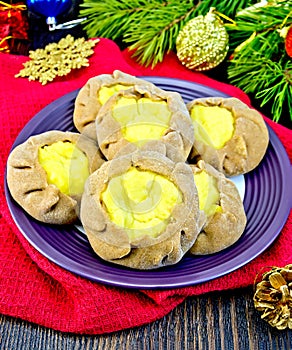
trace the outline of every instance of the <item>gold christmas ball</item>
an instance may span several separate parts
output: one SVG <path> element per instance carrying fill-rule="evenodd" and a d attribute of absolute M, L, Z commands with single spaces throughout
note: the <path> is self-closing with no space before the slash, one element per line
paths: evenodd
<path fill-rule="evenodd" d="M 228 40 L 228 34 L 220 18 L 214 14 L 214 9 L 211 9 L 205 17 L 201 15 L 189 21 L 180 31 L 177 37 L 176 44 L 177 55 L 179 59 L 187 68 L 199 71 L 209 70 L 215 67 L 224 60 L 229 49 Z"/>

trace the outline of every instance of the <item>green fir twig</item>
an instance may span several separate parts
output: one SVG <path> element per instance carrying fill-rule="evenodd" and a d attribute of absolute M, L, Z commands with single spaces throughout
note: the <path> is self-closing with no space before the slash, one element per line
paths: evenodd
<path fill-rule="evenodd" d="M 292 59 L 285 53 L 284 38 L 280 35 L 284 27 L 292 25 L 292 0 L 284 1 L 279 0 L 267 6 L 255 8 L 249 8 L 239 12 L 235 18 L 236 22 L 236 27 L 230 27 L 229 33 L 232 38 L 233 57 L 230 61 L 227 69 L 230 82 L 256 98 L 260 100 L 260 107 L 271 104 L 271 113 L 274 121 L 278 122 L 283 114 L 283 109 L 286 107 L 292 121 Z"/>
<path fill-rule="evenodd" d="M 89 38 L 98 37 L 105 37 L 114 40 L 122 38 L 127 32 L 133 23 L 139 23 L 145 15 L 145 7 L 150 11 L 156 8 L 162 1 L 154 0 L 150 2 L 146 0 L 133 0 L 129 1 L 123 0 L 85 0 L 80 6 L 80 17 L 88 18 L 83 23 L 86 32 Z"/>
<path fill-rule="evenodd" d="M 292 121 L 291 74 L 291 60 L 285 52 L 284 39 L 280 34 L 281 30 L 286 26 L 292 25 L 292 0 L 269 0 L 265 3 L 258 0 L 193 0 L 173 0 L 169 1 L 155 0 L 85 0 L 80 6 L 80 17 L 87 17 L 84 28 L 89 38 L 98 37 L 106 37 L 124 44 L 131 49 L 138 62 L 146 66 L 154 66 L 163 59 L 165 54 L 175 49 L 176 38 L 181 28 L 190 20 L 199 15 L 205 15 L 211 7 L 216 7 L 216 12 L 235 21 L 236 25 L 225 22 L 225 26 L 229 34 L 229 43 L 231 60 L 227 61 L 228 81 L 239 87 L 260 101 L 261 106 L 270 103 L 274 120 L 279 121 L 283 108 L 287 107 Z"/>
<path fill-rule="evenodd" d="M 136 57 L 140 63 L 146 66 L 152 65 L 153 68 L 158 62 L 162 62 L 165 54 L 175 49 L 175 41 L 179 31 L 184 24 L 190 19 L 193 18 L 196 7 L 176 6 L 167 6 L 157 9 L 142 19 L 140 23 L 135 26 L 132 26 L 124 37 L 124 42 L 130 45 L 128 49 L 133 50 L 133 57 Z M 150 24 L 156 22 L 158 23 L 155 26 Z M 144 28 L 143 33 L 141 33 L 141 28 Z"/>
<path fill-rule="evenodd" d="M 201 14 L 205 15 L 209 11 L 210 7 L 215 7 L 217 11 L 223 13 L 230 18 L 234 17 L 237 11 L 256 2 L 255 0 L 203 0 L 199 1 L 185 0 L 160 1 L 158 0 L 130 0 L 126 1 L 110 0 L 85 0 L 80 6 L 80 16 L 88 18 L 84 23 L 84 29 L 89 37 L 106 37 L 115 40 L 120 40 L 129 46 L 138 61 L 146 66 L 152 65 L 153 68 L 158 62 L 162 61 L 165 54 L 171 50 L 175 50 L 175 43 L 179 30 L 191 19 Z"/>

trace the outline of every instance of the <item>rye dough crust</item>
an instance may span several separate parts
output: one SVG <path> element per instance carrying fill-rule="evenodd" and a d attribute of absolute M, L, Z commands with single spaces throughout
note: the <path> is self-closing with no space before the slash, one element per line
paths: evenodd
<path fill-rule="evenodd" d="M 54 185 L 48 184 L 46 172 L 39 162 L 38 157 L 38 149 L 43 146 L 52 144 L 58 141 L 69 141 L 78 145 L 79 149 L 84 152 L 88 159 L 90 173 L 99 168 L 104 161 L 97 147 L 96 143 L 92 140 L 77 133 L 57 131 L 53 130 L 30 137 L 28 140 L 14 148 L 8 159 L 7 168 L 7 181 L 10 192 L 15 201 L 30 215 L 39 221 L 51 224 L 69 224 L 77 220 L 78 214 L 78 207 L 80 200 L 80 196 L 72 197 L 63 193 Z"/>
<path fill-rule="evenodd" d="M 197 165 L 191 165 L 194 174 L 203 170 L 216 179 L 220 197 L 219 202 L 223 212 L 215 212 L 215 214 L 210 217 L 208 217 L 196 241 L 190 250 L 190 253 L 196 255 L 202 255 L 216 253 L 232 245 L 240 238 L 244 231 L 246 224 L 246 217 L 242 201 L 235 185 L 231 180 L 227 178 L 221 173 L 211 166 L 200 160 Z"/>
<path fill-rule="evenodd" d="M 73 122 L 78 131 L 95 140 L 97 139 L 95 120 L 99 111 L 102 106 L 98 98 L 98 92 L 103 87 L 110 87 L 119 84 L 125 85 L 125 89 L 131 88 L 135 85 L 143 85 L 152 90 L 159 91 L 160 89 L 153 84 L 144 80 L 122 72 L 116 69 L 112 74 L 103 74 L 90 78 L 84 86 L 80 90 L 76 98 L 73 115 Z"/>
<path fill-rule="evenodd" d="M 102 152 L 108 160 L 113 159 L 120 150 L 127 146 L 130 142 L 124 138 L 122 131 L 123 126 L 113 118 L 113 108 L 119 99 L 123 97 L 133 98 L 137 100 L 141 98 L 148 98 L 154 101 L 165 101 L 171 114 L 169 124 L 159 140 L 169 144 L 179 152 L 181 153 L 185 160 L 186 160 L 190 153 L 194 140 L 194 133 L 192 121 L 189 115 L 188 111 L 184 102 L 179 94 L 174 92 L 148 90 L 147 86 L 138 85 L 131 89 L 118 92 L 109 99 L 100 109 L 96 119 L 96 128 L 98 143 Z M 144 123 L 148 123 L 146 119 Z"/>
<path fill-rule="evenodd" d="M 234 132 L 232 138 L 220 149 L 216 149 L 200 141 L 195 139 L 193 148 L 190 158 L 199 158 L 210 164 L 218 170 L 228 176 L 233 176 L 246 173 L 252 170 L 259 165 L 265 154 L 268 146 L 269 140 L 268 129 L 260 113 L 249 107 L 237 98 L 231 98 L 212 97 L 208 98 L 202 98 L 196 99 L 186 105 L 191 114 L 192 108 L 196 105 L 207 106 L 217 106 L 225 108 L 231 112 L 234 118 Z"/>
<path fill-rule="evenodd" d="M 143 152 L 139 151 L 106 162 L 88 178 L 82 198 L 81 205 L 81 221 L 92 247 L 98 256 L 107 261 L 132 268 L 141 269 L 152 269 L 177 263 L 191 247 L 196 239 L 200 228 L 200 215 L 197 191 L 193 179 L 193 174 L 190 166 L 183 162 L 175 163 L 160 153 L 148 151 Z M 155 238 L 146 235 L 130 241 L 125 229 L 114 224 L 110 219 L 107 212 L 100 199 L 101 193 L 110 179 L 127 171 L 132 166 L 145 170 L 149 170 L 165 176 L 176 184 L 183 196 L 183 202 L 174 206 L 169 223 L 164 230 Z"/>

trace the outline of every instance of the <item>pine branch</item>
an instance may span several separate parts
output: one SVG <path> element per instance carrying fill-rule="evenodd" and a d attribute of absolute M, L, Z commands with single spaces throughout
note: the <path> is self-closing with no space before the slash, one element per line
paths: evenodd
<path fill-rule="evenodd" d="M 121 40 L 129 46 L 138 62 L 146 66 L 150 65 L 154 66 L 163 59 L 165 54 L 171 50 L 175 50 L 175 44 L 178 33 L 188 21 L 199 15 L 205 15 L 211 7 L 215 7 L 217 13 L 235 20 L 236 25 L 225 22 L 225 26 L 229 34 L 229 45 L 233 58 L 228 64 L 228 80 L 261 101 L 262 106 L 271 102 L 274 120 L 278 121 L 282 112 L 283 106 L 288 106 L 292 119 L 291 74 L 291 61 L 285 53 L 284 40 L 278 33 L 286 26 L 292 25 L 292 0 L 269 0 L 266 5 L 258 0 L 164 0 L 85 0 L 80 6 L 80 17 L 87 17 L 85 27 L 88 37 L 107 37 L 113 40 Z"/>
<path fill-rule="evenodd" d="M 118 1 L 120 0 L 85 0 L 80 6 L 80 17 L 85 17 L 88 19 L 83 22 L 85 31 L 86 31 L 89 38 L 98 37 L 106 37 L 115 40 L 123 37 L 133 23 L 138 23 L 145 15 L 145 9 L 151 11 L 163 3 L 159 0 L 153 0 L 150 2 L 146 0 L 134 0 L 128 1 L 124 0 Z"/>
<path fill-rule="evenodd" d="M 235 18 L 236 26 L 227 23 L 225 26 L 229 33 L 231 39 L 230 45 L 230 49 L 233 50 L 240 44 L 247 40 L 253 33 L 260 34 L 265 33 L 269 34 L 270 32 L 280 30 L 284 26 L 292 25 L 292 0 L 278 0 L 269 5 L 263 6 L 253 5 L 237 12 Z"/>
<path fill-rule="evenodd" d="M 152 12 L 152 16 L 145 18 L 134 27 L 130 29 L 125 36 L 125 42 L 130 44 L 130 49 L 135 50 L 134 55 L 140 63 L 146 66 L 152 64 L 152 67 L 163 60 L 164 55 L 170 51 L 175 49 L 175 42 L 180 29 L 191 19 L 201 14 L 205 15 L 210 9 L 210 7 L 215 7 L 217 12 L 221 12 L 230 17 L 234 16 L 237 10 L 256 1 L 244 0 L 239 1 L 227 0 L 223 1 L 218 0 L 208 1 L 205 0 L 196 2 L 190 1 L 179 2 L 173 1 L 166 4 L 164 8 L 158 8 Z"/>
<path fill-rule="evenodd" d="M 277 31 L 273 31 L 270 33 L 263 33 L 255 37 L 247 46 L 243 47 L 241 51 L 234 56 L 229 65 L 228 70 L 228 77 L 231 82 L 249 94 L 253 94 L 255 98 L 261 100 L 261 107 L 268 103 L 272 105 L 271 111 L 274 120 L 278 122 L 282 114 L 283 107 L 287 106 L 290 112 L 291 119 L 292 121 L 292 62 L 285 53 L 283 40 Z"/>
<path fill-rule="evenodd" d="M 219 12 L 220 12 L 229 17 L 233 19 L 238 11 L 247 7 L 257 2 L 257 0 L 236 0 L 238 1 L 230 0 L 221 1 L 219 0 L 204 1 L 204 0 L 199 2 L 198 10 L 198 14 L 202 14 L 204 15 L 209 11 L 210 7 L 214 7 L 218 13 Z"/>
<path fill-rule="evenodd" d="M 133 56 L 136 57 L 138 61 L 146 66 L 150 65 L 155 66 L 157 63 L 162 61 L 165 54 L 166 53 L 175 48 L 175 41 L 179 31 L 184 24 L 190 19 L 194 17 L 194 13 L 196 9 L 189 0 L 176 6 L 173 5 L 155 9 L 153 12 L 143 19 L 129 30 L 124 37 L 125 43 L 130 44 L 130 50 L 135 50 Z"/>
<path fill-rule="evenodd" d="M 290 112 L 290 116 L 292 121 L 292 81 L 291 77 L 292 71 L 292 63 L 285 51 L 284 40 L 280 35 L 283 28 L 292 24 L 292 0 L 283 1 L 279 0 L 265 6 L 255 7 L 250 7 L 238 12 L 235 18 L 236 26 L 229 26 L 229 33 L 232 40 L 231 47 L 234 51 L 227 70 L 229 81 L 243 90 L 261 101 L 261 107 L 269 103 L 271 106 L 271 112 L 274 120 L 278 122 L 283 112 L 283 108 L 287 107 Z"/>
<path fill-rule="evenodd" d="M 288 61 L 283 64 L 276 62 L 270 61 L 266 63 L 266 75 L 273 76 L 273 80 L 266 89 L 260 90 L 256 93 L 255 97 L 262 100 L 261 107 L 267 103 L 272 101 L 272 107 L 271 112 L 274 117 L 273 119 L 277 122 L 279 122 L 284 106 L 287 106 L 289 113 L 291 121 L 292 121 L 292 62 Z"/>
<path fill-rule="evenodd" d="M 84 0 L 84 3 L 80 5 L 80 17 L 87 17 L 84 28 L 87 33 L 88 37 L 107 37 L 114 40 L 121 39 L 133 50 L 135 56 L 139 62 L 147 66 L 151 64 L 154 66 L 159 62 L 163 60 L 164 55 L 171 50 L 175 50 L 175 42 L 179 31 L 188 21 L 196 16 L 201 14 L 205 15 L 211 7 L 215 7 L 217 11 L 229 17 L 234 17 L 236 11 L 256 2 L 258 0 L 200 0 L 202 1 L 182 0 L 163 1 L 155 0 L 134 0 L 128 1 L 124 0 L 120 1 L 116 0 Z"/>

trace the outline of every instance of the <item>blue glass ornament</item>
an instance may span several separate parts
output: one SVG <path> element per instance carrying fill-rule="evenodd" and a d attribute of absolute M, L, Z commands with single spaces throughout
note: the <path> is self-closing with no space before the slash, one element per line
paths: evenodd
<path fill-rule="evenodd" d="M 54 30 L 56 28 L 56 24 L 57 22 L 56 17 L 61 14 L 68 10 L 69 10 L 72 5 L 72 1 L 70 0 L 27 0 L 27 6 L 29 11 L 37 13 L 42 15 L 46 17 L 46 21 L 48 25 L 50 30 Z"/>

